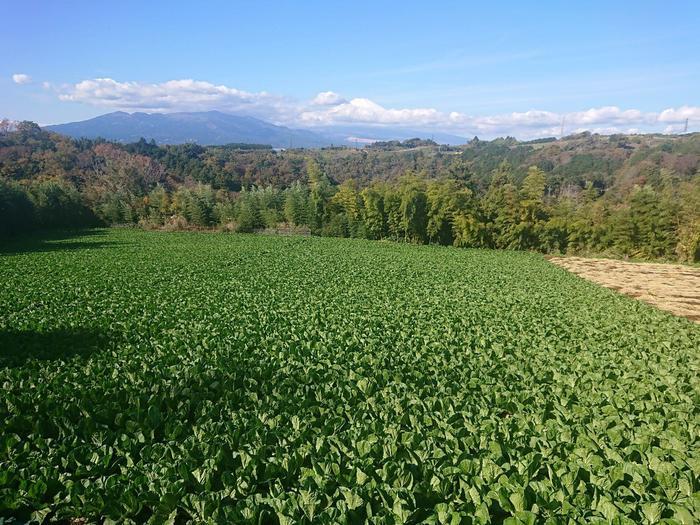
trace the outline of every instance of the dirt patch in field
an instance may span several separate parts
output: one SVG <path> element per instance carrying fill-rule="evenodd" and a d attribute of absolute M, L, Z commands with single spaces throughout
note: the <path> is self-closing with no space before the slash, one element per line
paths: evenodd
<path fill-rule="evenodd" d="M 700 268 L 669 264 L 637 263 L 604 259 L 593 259 L 574 257 L 549 257 L 551 262 L 593 282 L 648 303 L 659 308 L 700 323 Z"/>

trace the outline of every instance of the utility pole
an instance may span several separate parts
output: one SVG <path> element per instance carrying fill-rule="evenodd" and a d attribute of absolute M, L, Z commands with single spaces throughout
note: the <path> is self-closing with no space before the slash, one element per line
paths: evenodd
<path fill-rule="evenodd" d="M 689 119 L 687 118 L 686 118 L 685 122 L 684 131 L 682 132 L 686 133 L 688 130 L 688 123 Z"/>

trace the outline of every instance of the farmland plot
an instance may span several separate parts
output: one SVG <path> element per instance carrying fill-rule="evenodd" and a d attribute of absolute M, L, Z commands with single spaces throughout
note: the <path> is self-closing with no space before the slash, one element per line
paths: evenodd
<path fill-rule="evenodd" d="M 0 254 L 0 517 L 49 522 L 82 518 L 89 522 L 264 523 L 693 523 L 700 519 L 700 326 L 582 280 L 534 255 L 332 239 L 110 230 L 72 238 L 4 243 Z"/>
<path fill-rule="evenodd" d="M 609 288 L 651 304 L 659 308 L 700 323 L 700 268 L 696 267 L 669 264 L 637 263 L 615 260 L 572 257 L 550 257 L 551 262 L 587 279 Z"/>

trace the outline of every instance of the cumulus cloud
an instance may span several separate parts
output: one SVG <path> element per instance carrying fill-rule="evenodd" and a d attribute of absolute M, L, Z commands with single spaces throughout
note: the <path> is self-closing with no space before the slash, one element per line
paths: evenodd
<path fill-rule="evenodd" d="M 700 108 L 688 106 L 664 109 L 658 113 L 608 106 L 566 113 L 537 110 L 490 115 L 471 115 L 461 112 L 446 112 L 431 108 L 388 108 L 367 98 L 347 99 L 334 91 L 322 91 L 310 100 L 305 102 L 264 92 L 249 92 L 226 86 L 191 79 L 175 80 L 159 83 L 123 82 L 108 78 L 97 78 L 62 87 L 49 86 L 57 90 L 60 99 L 127 111 L 161 112 L 217 110 L 253 116 L 289 126 L 316 128 L 356 125 L 382 127 L 398 127 L 429 132 L 445 132 L 466 137 L 475 135 L 490 137 L 510 135 L 525 139 L 559 135 L 563 123 L 565 133 L 588 131 L 604 133 L 678 131 L 687 118 L 692 122 L 700 122 Z"/>
<path fill-rule="evenodd" d="M 67 87 L 59 95 L 60 100 L 78 102 L 115 109 L 150 112 L 201 111 L 215 109 L 237 113 L 253 115 L 274 120 L 289 118 L 295 110 L 294 103 L 284 98 L 263 92 L 252 93 L 222 85 L 216 85 L 208 82 L 189 79 L 175 80 L 159 83 L 120 82 L 110 78 L 99 78 L 83 81 Z"/>
<path fill-rule="evenodd" d="M 399 109 L 386 108 L 368 99 L 359 98 L 327 108 L 311 108 L 299 114 L 299 121 L 308 126 L 331 126 L 339 124 L 389 125 L 448 132 L 464 136 L 479 135 L 489 137 L 511 135 L 525 139 L 560 135 L 563 126 L 566 134 L 587 131 L 601 134 L 655 132 L 661 131 L 661 123 L 683 121 L 687 118 L 700 121 L 700 108 L 686 107 L 665 110 L 661 113 L 645 112 L 634 109 L 624 109 L 614 106 L 608 106 L 575 112 L 561 113 L 539 110 L 491 115 L 470 115 L 458 112 L 442 112 L 429 108 Z M 683 130 L 681 126 L 669 126 L 663 130 L 667 133 Z"/>
<path fill-rule="evenodd" d="M 417 125 L 421 126 L 438 124 L 440 113 L 433 109 L 387 109 L 376 103 L 366 98 L 357 98 L 324 109 L 303 111 L 299 117 L 301 122 L 312 124 L 359 123 L 402 125 Z"/>
<path fill-rule="evenodd" d="M 16 73 L 12 75 L 12 79 L 14 83 L 22 85 L 23 84 L 28 84 L 32 82 L 32 78 L 28 75 L 23 73 Z"/>
<path fill-rule="evenodd" d="M 646 123 L 648 124 L 653 123 L 656 119 L 656 115 L 652 113 L 646 114 L 638 110 L 623 110 L 614 106 L 607 106 L 599 108 L 593 108 L 586 111 L 575 112 L 568 115 L 569 120 L 572 124 L 585 125 L 612 124 L 626 124 L 632 122 Z"/>
<path fill-rule="evenodd" d="M 342 104 L 348 102 L 338 94 L 332 91 L 325 91 L 317 94 L 311 102 L 312 105 L 321 106 L 330 106 Z"/>
<path fill-rule="evenodd" d="M 679 108 L 671 108 L 663 110 L 657 119 L 661 122 L 683 122 L 687 119 L 690 121 L 700 121 L 700 107 L 683 106 Z"/>

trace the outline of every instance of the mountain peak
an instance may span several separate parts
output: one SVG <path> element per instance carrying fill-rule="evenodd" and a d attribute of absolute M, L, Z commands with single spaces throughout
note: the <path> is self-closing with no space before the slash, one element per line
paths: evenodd
<path fill-rule="evenodd" d="M 274 147 L 320 147 L 330 145 L 333 141 L 326 136 L 306 130 L 292 129 L 276 125 L 248 116 L 234 115 L 215 110 L 203 112 L 156 113 L 135 112 L 130 114 L 123 111 L 118 111 L 99 116 L 85 121 L 47 126 L 46 129 L 77 138 L 102 138 L 123 142 L 135 142 L 141 138 L 152 139 L 161 144 L 198 143 L 204 145 L 217 145 L 235 143 L 268 144 Z"/>
<path fill-rule="evenodd" d="M 85 121 L 46 126 L 46 129 L 76 138 L 101 138 L 122 142 L 135 142 L 142 138 L 164 144 L 197 143 L 203 145 L 221 145 L 235 143 L 262 144 L 280 148 L 299 147 L 311 148 L 338 145 L 357 146 L 375 141 L 402 140 L 418 137 L 425 139 L 430 138 L 445 144 L 463 144 L 468 141 L 463 137 L 442 133 L 429 133 L 413 129 L 356 125 L 334 126 L 310 130 L 290 128 L 245 115 L 236 115 L 216 110 L 199 112 L 153 113 L 115 111 Z"/>

